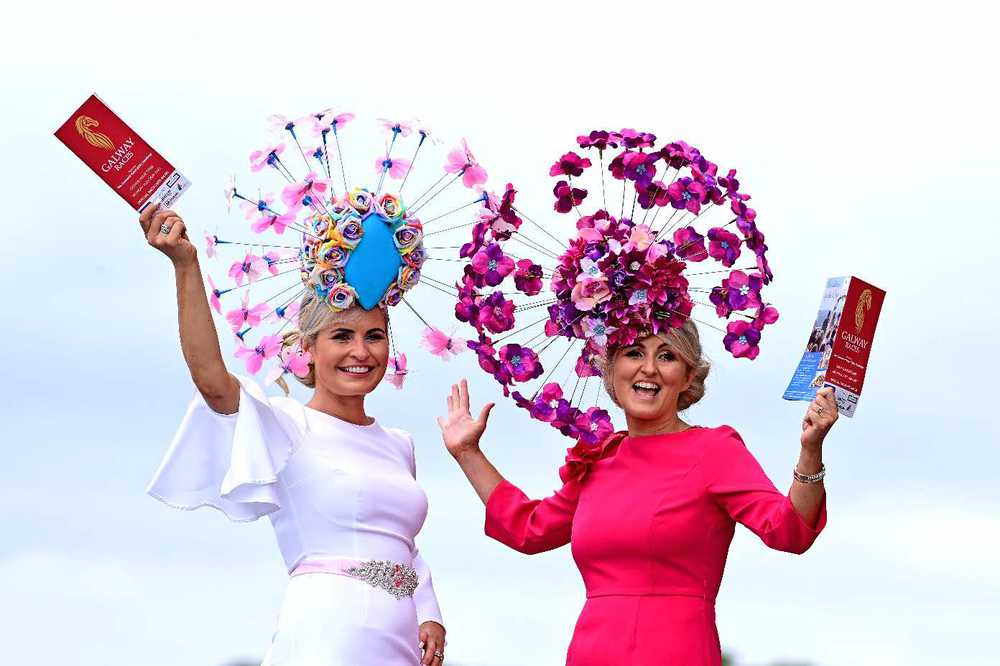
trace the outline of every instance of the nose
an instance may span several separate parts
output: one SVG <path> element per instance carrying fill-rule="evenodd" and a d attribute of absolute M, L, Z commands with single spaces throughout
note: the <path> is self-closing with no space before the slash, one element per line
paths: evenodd
<path fill-rule="evenodd" d="M 357 360 L 362 361 L 369 359 L 371 355 L 371 353 L 366 342 L 362 339 L 355 339 L 352 344 L 349 351 L 349 356 Z"/>
<path fill-rule="evenodd" d="M 654 376 L 656 373 L 656 369 L 655 360 L 654 356 L 650 354 L 646 354 L 644 358 L 642 363 L 641 368 L 643 374 L 649 376 Z"/>

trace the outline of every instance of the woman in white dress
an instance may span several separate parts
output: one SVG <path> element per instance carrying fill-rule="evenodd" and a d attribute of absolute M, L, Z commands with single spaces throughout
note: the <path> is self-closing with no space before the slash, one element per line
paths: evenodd
<path fill-rule="evenodd" d="M 231 375 L 224 364 L 205 292 L 195 246 L 188 240 L 183 221 L 173 211 L 149 206 L 139 217 L 148 243 L 169 257 L 175 268 L 181 346 L 197 392 L 147 492 L 169 505 L 186 510 L 212 505 L 233 521 L 251 521 L 265 515 L 271 520 L 290 578 L 276 633 L 264 666 L 443 665 L 445 632 L 429 571 L 413 542 L 425 519 L 428 499 L 416 482 L 412 438 L 403 431 L 383 427 L 365 412 L 364 399 L 385 376 L 389 353 L 386 312 L 380 306 L 366 311 L 358 306 L 337 314 L 319 300 L 307 300 L 299 316 L 301 344 L 311 355 L 312 368 L 304 383 L 314 386 L 313 397 L 304 405 L 290 398 L 269 397 L 250 379 Z"/>

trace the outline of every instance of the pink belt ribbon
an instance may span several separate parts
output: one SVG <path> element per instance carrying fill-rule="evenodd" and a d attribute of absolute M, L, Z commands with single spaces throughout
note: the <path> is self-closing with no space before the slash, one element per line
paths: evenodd
<path fill-rule="evenodd" d="M 384 590 L 397 599 L 408 597 L 412 597 L 418 583 L 417 573 L 411 566 L 392 562 L 387 560 L 372 560 L 364 561 L 341 558 L 315 558 L 300 562 L 290 573 L 291 578 L 306 574 L 320 573 L 346 576 L 360 580 L 374 587 Z"/>

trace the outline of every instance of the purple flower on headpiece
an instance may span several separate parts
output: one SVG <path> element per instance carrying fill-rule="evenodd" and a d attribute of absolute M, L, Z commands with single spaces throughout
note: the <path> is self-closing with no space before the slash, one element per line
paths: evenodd
<path fill-rule="evenodd" d="M 710 294 L 709 299 L 716 307 L 717 314 L 721 317 L 728 317 L 733 311 L 753 309 L 761 307 L 760 293 L 763 283 L 760 275 L 750 275 L 738 270 L 733 270 L 727 278 L 723 279 L 721 286 L 714 287 Z"/>
<path fill-rule="evenodd" d="M 478 297 L 467 294 L 462 294 L 455 306 L 455 317 L 460 321 L 470 323 L 478 329 L 480 329 L 482 325 L 478 322 L 480 309 Z"/>
<path fill-rule="evenodd" d="M 337 222 L 336 227 L 343 240 L 343 245 L 345 248 L 352 249 L 356 247 L 360 241 L 363 234 L 363 228 L 357 219 L 352 217 L 348 217 Z"/>
<path fill-rule="evenodd" d="M 536 354 L 532 349 L 516 344 L 508 344 L 501 348 L 499 354 L 503 366 L 514 380 L 520 382 L 530 381 L 542 375 L 543 369 Z"/>
<path fill-rule="evenodd" d="M 697 150 L 683 141 L 677 141 L 666 145 L 659 151 L 662 158 L 672 168 L 678 169 L 692 162 L 699 154 Z"/>
<path fill-rule="evenodd" d="M 515 265 L 513 259 L 505 255 L 498 243 L 491 244 L 477 252 L 470 262 L 474 271 L 483 278 L 486 285 L 493 286 L 498 286 L 506 276 L 513 272 Z"/>
<path fill-rule="evenodd" d="M 641 208 L 648 209 L 655 205 L 663 207 L 672 202 L 667 191 L 667 186 L 661 181 L 653 181 L 648 186 L 641 188 L 637 188 L 638 194 L 638 202 Z"/>
<path fill-rule="evenodd" d="M 737 217 L 737 225 L 740 231 L 748 238 L 752 236 L 756 230 L 755 217 L 756 219 L 756 211 L 752 208 L 748 207 L 743 200 L 733 200 L 731 203 L 731 209 Z"/>
<path fill-rule="evenodd" d="M 589 316 L 583 318 L 581 322 L 584 334 L 586 335 L 587 339 L 602 348 L 606 346 L 608 338 L 608 334 L 612 333 L 615 329 L 606 325 L 605 319 L 599 317 Z"/>
<path fill-rule="evenodd" d="M 514 325 L 514 303 L 506 298 L 499 292 L 495 292 L 480 301 L 477 317 L 479 323 L 493 333 L 501 333 L 512 329 Z"/>
<path fill-rule="evenodd" d="M 395 230 L 394 235 L 394 241 L 396 246 L 401 254 L 405 254 L 413 250 L 421 242 L 423 235 L 422 229 L 418 226 L 410 224 L 404 224 Z"/>
<path fill-rule="evenodd" d="M 583 202 L 587 195 L 587 190 L 580 188 L 572 188 L 567 181 L 559 180 L 553 190 L 556 200 L 553 208 L 558 212 L 563 213 L 567 213 L 571 211 L 573 207 L 578 205 Z"/>
<path fill-rule="evenodd" d="M 739 186 L 739 182 L 736 177 L 736 169 L 730 169 L 727 175 L 718 178 L 718 183 L 727 190 L 727 195 L 731 196 L 738 193 Z"/>
<path fill-rule="evenodd" d="M 761 335 L 760 331 L 747 322 L 742 320 L 730 322 L 727 327 L 727 333 L 723 339 L 724 346 L 734 357 L 754 359 L 759 353 L 758 345 Z"/>
<path fill-rule="evenodd" d="M 586 412 L 582 412 L 575 418 L 574 423 L 579 433 L 580 440 L 592 446 L 602 441 L 614 432 L 608 412 L 595 406 L 590 408 Z"/>
<path fill-rule="evenodd" d="M 706 193 L 704 185 L 697 181 L 687 177 L 682 177 L 671 184 L 667 189 L 669 199 L 673 208 L 680 210 L 687 210 L 698 215 Z"/>
<path fill-rule="evenodd" d="M 426 259 L 426 252 L 423 247 L 416 247 L 406 254 L 402 256 L 403 259 L 406 264 L 411 267 L 419 270 L 423 265 Z"/>
<path fill-rule="evenodd" d="M 514 274 L 514 281 L 517 289 L 529 296 L 537 295 L 541 290 L 543 286 L 542 275 L 542 267 L 529 259 L 521 259 L 516 263 L 517 268 Z"/>
<path fill-rule="evenodd" d="M 460 249 L 459 256 L 463 258 L 467 258 L 473 256 L 482 248 L 485 242 L 485 238 L 488 225 L 482 221 L 474 225 L 472 231 L 472 240 L 468 243 L 463 244 Z"/>
<path fill-rule="evenodd" d="M 595 130 L 586 135 L 577 136 L 577 143 L 582 148 L 597 148 L 599 152 L 604 150 L 609 146 L 617 148 L 620 137 L 619 133 Z"/>
<path fill-rule="evenodd" d="M 692 226 L 689 226 L 675 230 L 673 237 L 676 248 L 676 254 L 683 259 L 693 261 L 703 261 L 709 256 L 705 246 L 705 237 L 699 234 Z"/>
<path fill-rule="evenodd" d="M 488 336 L 481 335 L 478 341 L 470 340 L 465 344 L 476 353 L 480 367 L 487 372 L 491 374 L 497 373 L 501 368 L 500 362 L 496 358 L 496 353 L 491 340 Z"/>
<path fill-rule="evenodd" d="M 550 176 L 557 176 L 561 175 L 568 176 L 581 176 L 584 170 L 592 165 L 591 159 L 580 156 L 574 152 L 567 152 L 557 161 L 550 167 Z"/>
<path fill-rule="evenodd" d="M 637 187 L 646 188 L 651 182 L 656 173 L 656 168 L 655 163 L 659 157 L 656 153 L 628 152 L 623 155 L 623 175 L 626 179 L 634 181 Z"/>
<path fill-rule="evenodd" d="M 626 148 L 641 148 L 652 147 L 655 142 L 656 136 L 650 133 L 637 131 L 633 129 L 622 129 L 619 134 L 623 143 Z"/>
<path fill-rule="evenodd" d="M 723 263 L 724 266 L 728 267 L 732 266 L 741 253 L 740 247 L 741 243 L 740 239 L 735 235 L 719 227 L 712 227 L 708 232 L 709 245 L 708 252 L 710 256 Z"/>

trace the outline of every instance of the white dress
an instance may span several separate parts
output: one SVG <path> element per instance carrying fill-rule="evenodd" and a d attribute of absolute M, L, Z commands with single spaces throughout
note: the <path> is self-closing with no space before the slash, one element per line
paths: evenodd
<path fill-rule="evenodd" d="M 239 412 L 223 416 L 211 410 L 199 394 L 195 396 L 147 492 L 176 509 L 213 506 L 235 521 L 251 521 L 267 514 L 289 573 L 302 562 L 319 559 L 382 560 L 413 566 L 419 579 L 412 597 L 395 598 L 387 592 L 352 577 L 317 573 L 291 577 L 265 666 L 413 665 L 419 663 L 418 626 L 429 619 L 443 624 L 429 571 L 413 542 L 427 514 L 427 497 L 416 482 L 412 438 L 403 431 L 372 425 L 358 426 L 307 407 L 291 398 L 267 397 L 254 381 L 238 376 L 241 386 Z"/>

